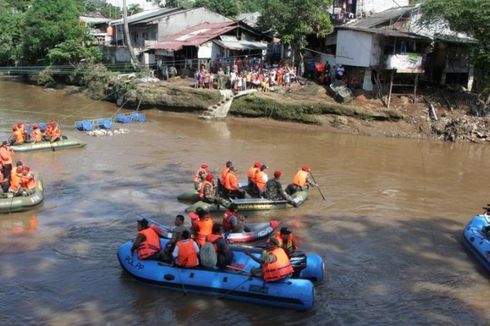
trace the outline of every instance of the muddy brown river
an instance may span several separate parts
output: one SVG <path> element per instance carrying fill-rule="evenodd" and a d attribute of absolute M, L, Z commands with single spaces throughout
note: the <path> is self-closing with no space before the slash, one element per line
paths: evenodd
<path fill-rule="evenodd" d="M 490 180 L 489 146 L 333 134 L 314 128 L 289 128 L 288 124 L 259 120 L 253 123 L 238 119 L 216 122 L 201 121 L 194 115 L 147 110 L 147 123 L 123 125 L 130 132 L 112 137 L 91 137 L 72 128 L 75 120 L 112 116 L 118 108 L 112 103 L 92 101 L 84 97 L 8 81 L 0 81 L 0 139 L 6 139 L 10 126 L 20 119 L 28 123 L 58 119 L 65 134 L 87 142 L 87 148 L 18 154 L 15 159 L 24 161 L 44 178 L 46 199 L 43 205 L 33 211 L 0 215 L 0 325 L 263 325 L 267 324 L 306 325 L 393 325 L 397 324 L 482 325 L 490 323 L 489 276 L 462 246 L 461 235 L 466 222 L 490 201 L 486 180 Z M 136 235 L 136 220 L 140 214 L 154 216 L 162 223 L 171 224 L 176 214 L 182 213 L 186 206 L 175 199 L 178 194 L 191 188 L 193 173 L 202 162 L 208 162 L 212 171 L 218 171 L 227 160 L 233 160 L 243 178 L 250 163 L 258 159 L 269 166 L 269 176 L 276 168 L 283 171 L 282 183 L 288 183 L 299 167 L 309 165 L 328 200 L 323 201 L 317 189 L 312 190 L 308 199 L 300 208 L 248 214 L 250 221 L 282 220 L 299 237 L 301 250 L 318 252 L 326 260 L 326 279 L 316 286 L 316 301 L 313 310 L 297 312 L 164 290 L 141 283 L 123 272 L 116 258 L 117 247 Z"/>

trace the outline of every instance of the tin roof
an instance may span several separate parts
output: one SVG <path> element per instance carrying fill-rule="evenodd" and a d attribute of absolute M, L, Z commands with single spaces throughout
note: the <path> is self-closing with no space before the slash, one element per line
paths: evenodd
<path fill-rule="evenodd" d="M 376 27 L 386 22 L 397 19 L 410 12 L 418 9 L 417 7 L 411 6 L 404 6 L 402 7 L 397 7 L 393 8 L 377 13 L 365 18 L 357 19 L 342 26 L 351 26 L 367 28 L 371 28 Z"/>
<path fill-rule="evenodd" d="M 414 33 L 410 32 L 405 32 L 392 29 L 373 28 L 369 28 L 353 26 L 349 26 L 343 25 L 343 26 L 336 27 L 340 30 L 350 30 L 367 33 L 374 34 L 379 34 L 384 36 L 393 37 L 406 38 L 417 39 L 422 41 L 431 42 L 431 38 Z"/>
<path fill-rule="evenodd" d="M 238 27 L 237 22 L 223 22 L 221 23 L 205 23 L 197 25 L 167 37 L 165 41 L 156 43 L 149 48 L 154 49 L 161 49 L 171 51 L 175 51 L 180 49 L 184 46 L 196 46 L 196 47 Z"/>
<path fill-rule="evenodd" d="M 129 25 L 133 24 L 146 23 L 150 21 L 174 14 L 176 13 L 188 11 L 186 9 L 180 8 L 159 8 L 157 9 L 147 10 L 137 14 L 132 15 L 127 17 L 128 23 Z M 111 25 L 119 25 L 123 24 L 123 19 L 119 19 L 111 21 Z"/>

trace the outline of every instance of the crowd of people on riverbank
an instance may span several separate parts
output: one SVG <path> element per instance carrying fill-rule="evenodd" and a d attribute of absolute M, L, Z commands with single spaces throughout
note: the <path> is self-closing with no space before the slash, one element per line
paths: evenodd
<path fill-rule="evenodd" d="M 29 166 L 24 165 L 22 161 L 17 161 L 14 167 L 12 164 L 14 160 L 14 152 L 8 145 L 7 141 L 4 140 L 0 148 L 0 198 L 6 197 L 21 196 L 19 195 L 27 196 L 34 193 L 37 185 L 36 179 Z"/>
<path fill-rule="evenodd" d="M 213 72 L 204 67 L 194 72 L 194 87 L 197 88 L 211 89 L 216 88 L 219 90 L 224 89 L 231 89 L 236 92 L 243 91 L 250 89 L 256 89 L 268 92 L 273 86 L 291 86 L 291 83 L 296 80 L 296 68 L 284 64 L 266 65 L 243 65 L 242 61 L 238 58 L 234 65 L 225 67 L 226 71 L 221 65 Z"/>
<path fill-rule="evenodd" d="M 20 145 L 26 143 L 37 143 L 45 141 L 53 142 L 61 140 L 63 136 L 57 122 L 55 120 L 51 120 L 47 125 L 43 124 L 33 124 L 30 128 L 25 126 L 25 125 L 22 121 L 18 121 L 17 125 L 12 126 L 12 132 L 8 142 L 10 146 L 11 145 Z"/>

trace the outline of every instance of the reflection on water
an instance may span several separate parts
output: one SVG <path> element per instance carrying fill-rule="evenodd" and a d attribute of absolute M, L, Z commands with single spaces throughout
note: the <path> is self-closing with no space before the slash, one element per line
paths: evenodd
<path fill-rule="evenodd" d="M 44 205 L 31 212 L 0 216 L 0 278 L 3 282 L 0 294 L 0 324 L 187 324 L 197 321 L 201 324 L 263 324 L 268 322 L 290 324 L 487 324 L 490 317 L 487 303 L 488 277 L 460 244 L 461 232 L 469 218 L 489 201 L 484 181 L 490 178 L 487 146 L 468 144 L 446 144 L 420 141 L 328 134 L 315 127 L 287 128 L 288 124 L 234 119 L 216 123 L 200 120 L 194 115 L 147 110 L 147 123 L 126 125 L 130 133 L 109 137 L 89 137 L 72 129 L 74 121 L 87 117 L 108 117 L 118 109 L 109 102 L 94 102 L 77 95 L 69 96 L 60 91 L 48 92 L 40 88 L 9 82 L 0 82 L 0 139 L 6 139 L 8 127 L 18 120 L 33 121 L 60 120 L 65 133 L 87 142 L 87 148 L 52 152 L 17 154 L 16 159 L 26 160 L 44 178 L 46 199 Z M 202 162 L 209 162 L 212 173 L 218 173 L 226 160 L 232 160 L 243 178 L 250 163 L 258 160 L 268 165 L 269 176 L 277 169 L 283 171 L 282 183 L 288 183 L 298 168 L 309 164 L 327 200 L 323 200 L 315 188 L 301 208 L 247 214 L 251 223 L 279 218 L 296 233 L 302 249 L 319 253 L 326 259 L 326 281 L 316 285 L 316 306 L 311 312 L 299 313 L 159 289 L 141 283 L 122 272 L 114 256 L 120 243 L 135 237 L 135 224 L 138 214 L 155 215 L 160 223 L 172 224 L 176 214 L 182 213 L 186 206 L 176 201 L 177 195 L 192 188 L 192 175 Z"/>

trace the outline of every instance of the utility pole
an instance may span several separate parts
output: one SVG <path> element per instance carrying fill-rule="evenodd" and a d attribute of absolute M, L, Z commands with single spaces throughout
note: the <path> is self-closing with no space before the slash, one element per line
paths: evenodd
<path fill-rule="evenodd" d="M 138 58 L 137 58 L 131 43 L 127 18 L 127 9 L 126 0 L 123 0 L 123 16 L 124 30 L 126 42 L 126 44 L 131 55 L 133 68 L 137 68 L 140 64 Z"/>

